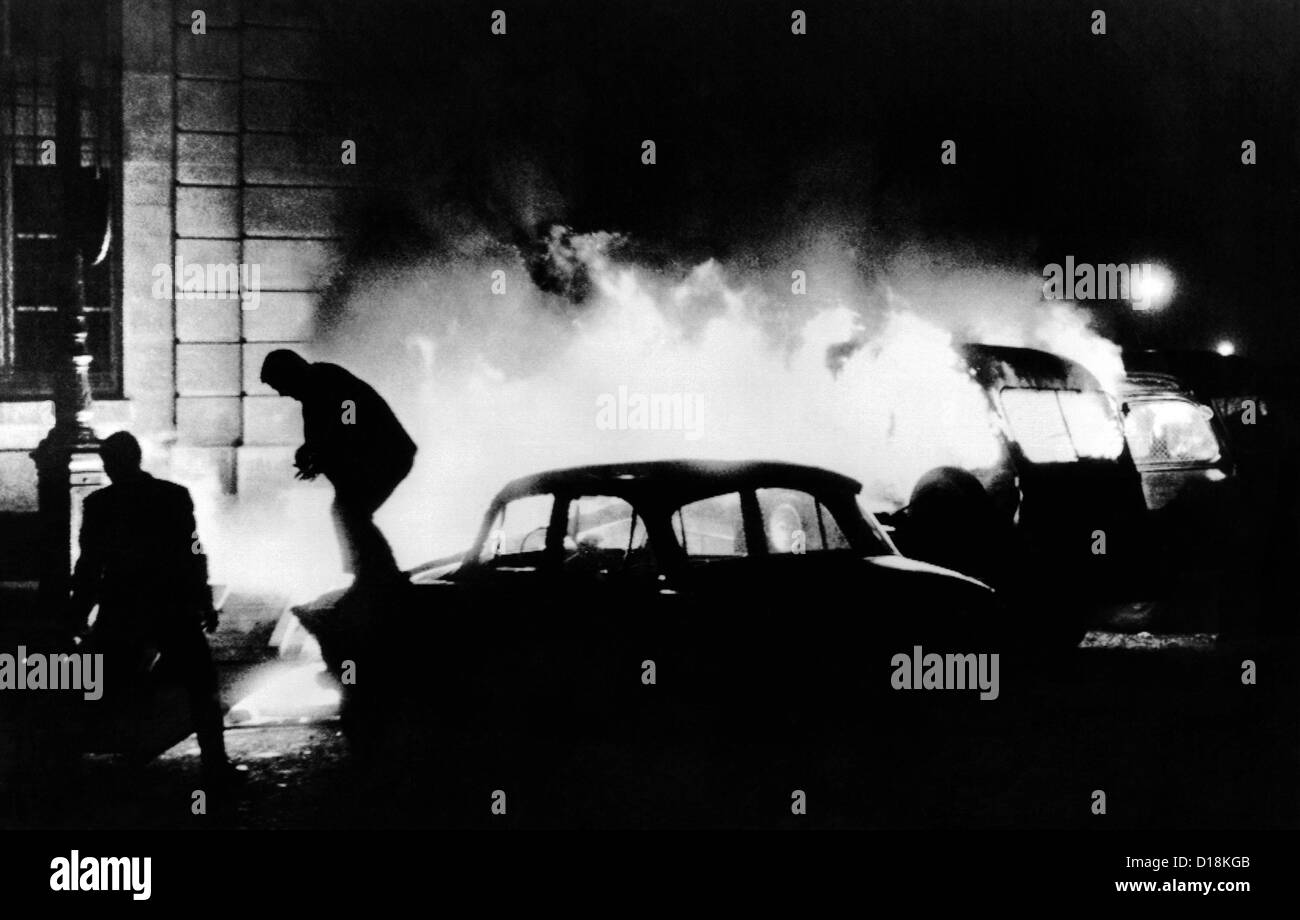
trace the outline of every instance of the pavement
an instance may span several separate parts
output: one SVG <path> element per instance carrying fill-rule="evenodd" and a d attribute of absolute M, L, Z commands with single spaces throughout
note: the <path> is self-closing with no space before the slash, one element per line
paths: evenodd
<path fill-rule="evenodd" d="M 667 713 L 586 738 L 499 737 L 490 724 L 476 725 L 454 737 L 441 736 L 416 714 L 401 749 L 379 762 L 361 761 L 350 749 L 337 717 L 337 696 L 310 657 L 281 661 L 267 644 L 278 619 L 279 599 L 236 599 L 213 643 L 228 713 L 227 749 L 245 777 L 236 795 L 196 809 L 198 750 L 191 734 L 142 767 L 105 753 L 74 756 L 56 784 L 33 783 L 13 774 L 0 790 L 0 826 L 187 829 L 221 826 L 253 829 L 379 827 L 742 827 L 1300 828 L 1300 644 L 1296 640 L 1226 641 L 1208 633 L 1093 631 L 1072 654 L 1003 670 L 1001 699 L 967 707 L 954 719 L 919 715 L 886 729 L 865 716 L 855 729 L 794 738 L 733 732 L 697 713 Z M 790 814 L 792 789 L 806 791 L 809 815 Z M 494 815 L 489 806 L 495 789 L 509 793 L 508 814 Z M 23 620 L 13 605 L 5 607 L 7 631 Z M 1101 816 L 1092 808 L 1098 789 L 1106 794 L 1107 812 Z M 1248 662 L 1255 682 L 1242 680 Z"/>

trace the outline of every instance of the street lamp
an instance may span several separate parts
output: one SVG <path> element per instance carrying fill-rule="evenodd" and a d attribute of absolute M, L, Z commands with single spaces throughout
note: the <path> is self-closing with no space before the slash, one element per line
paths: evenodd
<path fill-rule="evenodd" d="M 62 207 L 59 241 L 59 269 L 62 281 L 59 304 L 62 345 L 53 380 L 54 425 L 31 455 L 38 473 L 38 504 L 41 523 L 38 602 L 46 616 L 59 617 L 66 603 L 77 553 L 82 503 L 86 495 L 105 484 L 97 440 L 91 425 L 93 411 L 84 280 L 87 261 L 101 260 L 107 251 L 105 223 L 101 223 L 86 192 L 82 156 L 81 122 L 83 89 L 80 78 L 82 57 L 75 30 L 65 29 L 56 71 L 56 148 Z M 71 17 L 77 8 L 68 2 L 61 8 Z"/>
<path fill-rule="evenodd" d="M 1169 303 L 1175 290 L 1173 275 L 1167 268 L 1156 263 L 1141 263 L 1139 271 L 1135 272 L 1130 285 L 1130 296 L 1135 310 L 1144 311 L 1152 311 L 1161 309 Z"/>

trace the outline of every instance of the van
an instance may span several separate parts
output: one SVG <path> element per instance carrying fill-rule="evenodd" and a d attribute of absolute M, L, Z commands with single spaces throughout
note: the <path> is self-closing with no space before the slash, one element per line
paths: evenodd
<path fill-rule="evenodd" d="M 1143 570 L 1138 563 L 1147 524 L 1142 480 L 1126 441 L 1119 403 L 1087 368 L 1075 361 L 1041 350 L 974 343 L 958 347 L 967 372 L 981 387 L 1000 449 L 995 462 L 978 468 L 939 467 L 924 474 L 914 486 L 907 507 L 885 517 L 902 552 L 980 578 L 1003 594 L 1025 619 L 1026 628 L 1076 644 L 1095 615 L 1140 591 Z"/>

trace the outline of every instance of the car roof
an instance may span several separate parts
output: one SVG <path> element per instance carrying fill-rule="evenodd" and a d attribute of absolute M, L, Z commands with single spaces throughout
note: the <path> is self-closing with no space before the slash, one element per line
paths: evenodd
<path fill-rule="evenodd" d="M 799 486 L 855 492 L 861 491 L 861 484 L 853 478 L 817 467 L 774 461 L 735 461 L 674 459 L 580 466 L 556 469 L 518 478 L 505 485 L 498 493 L 497 501 L 537 492 L 601 490 L 596 494 L 633 495 L 658 494 L 666 498 L 681 497 L 756 486 L 795 487 Z"/>
<path fill-rule="evenodd" d="M 998 389 L 1002 387 L 1019 387 L 1044 389 L 1102 390 L 1096 377 L 1080 363 L 1056 354 L 1030 348 L 992 345 L 980 343 L 966 343 L 957 347 L 979 384 L 988 389 Z"/>
<path fill-rule="evenodd" d="M 1121 395 L 1126 398 L 1151 397 L 1177 397 L 1196 401 L 1196 397 L 1190 388 L 1178 377 L 1168 373 L 1145 371 L 1134 371 L 1126 374 L 1121 385 Z"/>

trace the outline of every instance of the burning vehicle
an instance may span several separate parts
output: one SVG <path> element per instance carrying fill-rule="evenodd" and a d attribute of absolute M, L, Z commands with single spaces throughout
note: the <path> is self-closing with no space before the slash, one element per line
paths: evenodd
<path fill-rule="evenodd" d="M 939 467 L 920 477 L 905 508 L 884 517 L 903 553 L 976 575 L 998 589 L 1039 628 L 1072 645 L 1082 638 L 1090 619 L 1138 590 L 1136 561 L 1147 527 L 1142 481 L 1125 440 L 1118 404 L 1087 368 L 1075 361 L 1035 349 L 969 343 L 959 348 L 963 363 L 986 397 L 989 421 L 999 448 L 994 462 L 977 467 Z"/>
<path fill-rule="evenodd" d="M 738 712 L 778 705 L 861 708 L 865 693 L 881 689 L 871 662 L 918 643 L 972 651 L 996 640 L 1003 623 L 992 589 L 972 578 L 902 556 L 878 522 L 858 505 L 859 482 L 822 469 L 776 462 L 653 461 L 562 469 L 514 480 L 492 500 L 474 544 L 464 556 L 415 568 L 398 594 L 378 600 L 355 592 L 335 592 L 292 610 L 319 642 L 325 661 L 344 683 L 344 722 L 355 733 L 372 730 L 396 700 L 438 700 L 440 715 L 492 712 L 533 727 L 573 718 L 585 726 L 634 710 L 636 693 L 655 683 L 654 692 L 693 709 L 723 706 Z"/>
<path fill-rule="evenodd" d="M 1192 362 L 1152 351 L 1136 357 L 1113 397 L 1086 368 L 1063 357 L 1031 349 L 971 344 L 961 347 L 962 360 L 985 394 L 1001 451 L 998 463 L 980 466 L 935 468 L 920 478 L 903 510 L 882 516 L 904 553 L 974 575 L 996 587 L 1025 618 L 1050 600 L 1059 622 L 1044 625 L 1068 642 L 1078 641 L 1090 622 L 1141 623 L 1144 629 L 1172 614 L 1179 629 L 1205 629 L 1231 635 L 1256 633 L 1259 613 L 1279 606 L 1263 602 L 1257 584 L 1274 593 L 1281 589 L 1278 546 L 1294 545 L 1294 516 L 1277 508 L 1295 508 L 1294 489 L 1280 472 L 1287 452 L 1280 447 L 1285 431 L 1259 377 L 1230 372 L 1219 355 Z M 1217 391 L 1207 402 L 1168 368 L 1183 367 Z"/>

